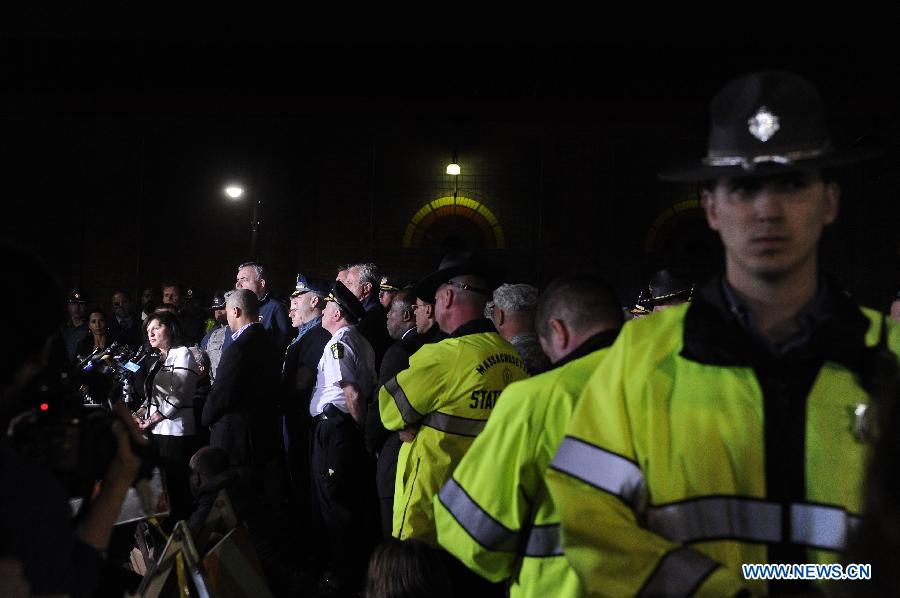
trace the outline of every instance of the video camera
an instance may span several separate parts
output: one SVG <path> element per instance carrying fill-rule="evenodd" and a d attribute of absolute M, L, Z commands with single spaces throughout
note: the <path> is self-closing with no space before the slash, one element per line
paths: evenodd
<path fill-rule="evenodd" d="M 24 459 L 44 465 L 58 477 L 71 497 L 89 497 L 96 481 L 102 479 L 118 448 L 112 425 L 117 417 L 111 408 L 118 401 L 127 401 L 134 376 L 142 370 L 149 354 L 112 343 L 107 349 L 95 351 L 72 368 L 61 371 L 46 370 L 34 377 L 25 390 L 25 404 L 32 407 L 10 420 L 7 432 L 11 445 Z M 150 478 L 154 463 L 148 447 L 132 442 L 132 450 L 144 460 L 139 477 Z"/>

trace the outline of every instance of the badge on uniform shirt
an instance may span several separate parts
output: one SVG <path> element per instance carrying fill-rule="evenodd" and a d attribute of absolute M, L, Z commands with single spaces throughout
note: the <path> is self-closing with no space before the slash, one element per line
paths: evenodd
<path fill-rule="evenodd" d="M 344 354 L 344 346 L 340 343 L 335 343 L 330 346 L 332 355 L 334 359 L 339 359 L 343 358 Z"/>

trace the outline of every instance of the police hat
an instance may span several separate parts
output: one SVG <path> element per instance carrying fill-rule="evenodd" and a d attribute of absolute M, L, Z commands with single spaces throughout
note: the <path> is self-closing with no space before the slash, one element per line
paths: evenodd
<path fill-rule="evenodd" d="M 292 292 L 291 297 L 294 298 L 308 292 L 312 292 L 325 298 L 330 293 L 330 283 L 327 282 L 320 279 L 309 279 L 302 274 L 298 274 L 294 292 Z"/>
<path fill-rule="evenodd" d="M 69 291 L 67 298 L 67 303 L 87 303 L 87 300 L 85 296 L 78 287 L 74 287 Z"/>
<path fill-rule="evenodd" d="M 633 315 L 646 315 L 652 312 L 652 303 L 650 300 L 650 293 L 648 289 L 641 289 L 634 306 L 628 310 Z"/>
<path fill-rule="evenodd" d="M 383 291 L 394 292 L 399 292 L 401 288 L 398 281 L 395 279 L 386 277 L 382 277 L 379 286 L 379 290 Z"/>
<path fill-rule="evenodd" d="M 644 305 L 649 305 L 651 311 L 653 306 L 675 300 L 680 300 L 691 301 L 694 288 L 694 284 L 667 269 L 662 269 L 652 276 L 648 286 L 649 296 Z"/>
<path fill-rule="evenodd" d="M 502 279 L 502 272 L 500 268 L 482 259 L 478 259 L 469 252 L 461 252 L 445 256 L 438 269 L 421 280 L 415 290 L 417 297 L 428 303 L 435 303 L 435 294 L 437 289 L 455 276 L 466 275 L 473 275 L 485 278 L 487 282 L 487 289 L 469 289 L 483 294 L 490 300 L 493 291 L 499 284 Z"/>
<path fill-rule="evenodd" d="M 209 309 L 216 310 L 223 309 L 226 307 L 225 292 L 224 290 L 217 290 L 213 296 L 211 304 Z"/>
<path fill-rule="evenodd" d="M 753 73 L 731 81 L 713 99 L 710 106 L 710 131 L 707 155 L 702 160 L 671 168 L 658 174 L 663 180 L 685 182 L 695 182 L 727 178 L 768 176 L 797 171 L 808 171 L 860 161 L 874 156 L 877 152 L 869 148 L 835 149 L 826 128 L 824 102 L 815 87 L 810 82 L 795 74 L 779 70 Z"/>
<path fill-rule="evenodd" d="M 337 280 L 331 283 L 331 287 L 325 299 L 327 301 L 333 301 L 347 314 L 357 321 L 361 320 L 365 315 L 365 309 L 362 304 L 350 290 L 341 282 Z"/>

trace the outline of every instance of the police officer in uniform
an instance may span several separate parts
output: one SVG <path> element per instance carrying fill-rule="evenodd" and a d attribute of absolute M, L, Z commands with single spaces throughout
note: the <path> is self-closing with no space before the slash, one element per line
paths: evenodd
<path fill-rule="evenodd" d="M 65 345 L 68 355 L 70 361 L 74 360 L 78 343 L 90 336 L 91 333 L 86 320 L 86 298 L 79 288 L 75 287 L 69 293 L 67 299 L 67 308 L 69 316 L 61 327 L 61 332 L 65 341 Z"/>
<path fill-rule="evenodd" d="M 435 305 L 436 322 L 450 336 L 443 341 L 423 346 L 411 356 L 409 367 L 386 382 L 379 392 L 379 404 L 382 421 L 387 430 L 403 430 L 401 437 L 404 442 L 399 453 L 394 503 L 393 535 L 399 539 L 416 538 L 437 547 L 433 500 L 485 424 L 501 391 L 511 383 L 528 376 L 524 361 L 512 345 L 500 336 L 491 322 L 483 317 L 484 307 L 500 277 L 494 268 L 468 254 L 456 254 L 444 258 L 439 269 L 422 280 L 416 288 L 416 295 Z M 460 595 L 469 589 L 469 583 L 478 581 L 464 568 L 460 569 Z M 473 591 L 496 592 L 496 588 L 473 587 Z M 453 568 L 455 559 L 447 559 L 447 565 Z"/>
<path fill-rule="evenodd" d="M 209 331 L 200 342 L 200 348 L 207 352 L 210 360 L 210 378 L 214 381 L 223 350 L 226 334 L 229 330 L 225 311 L 226 307 L 225 294 L 225 290 L 219 290 L 214 295 L 209 308 L 213 313 L 214 319 L 216 323 L 216 327 Z"/>
<path fill-rule="evenodd" d="M 313 497 L 320 524 L 329 546 L 331 571 L 326 574 L 320 585 L 320 593 L 352 592 L 361 588 L 365 568 L 374 539 L 366 531 L 366 512 L 375 506 L 366 493 L 371 468 L 360 428 L 364 423 L 367 402 L 373 391 L 376 379 L 374 351 L 369 343 L 355 327 L 366 313 L 361 303 L 343 283 L 335 281 L 331 287 L 322 316 L 322 328 L 332 334 L 318 363 L 316 380 L 308 410 L 314 422 L 311 443 L 311 469 L 313 484 Z"/>
<path fill-rule="evenodd" d="M 875 311 L 860 307 L 834 280 L 819 271 L 817 248 L 823 228 L 836 220 L 840 190 L 826 169 L 866 157 L 862 150 L 836 150 L 828 140 L 822 98 L 808 81 L 787 72 L 760 72 L 741 77 L 724 86 L 711 103 L 711 131 L 706 159 L 666 174 L 665 179 L 703 183 L 702 199 L 708 225 L 719 234 L 725 249 L 725 273 L 698 290 L 691 301 L 626 326 L 585 387 L 546 478 L 560 512 L 565 552 L 589 595 L 733 595 L 752 592 L 806 595 L 818 589 L 805 579 L 745 580 L 742 563 L 837 563 L 863 509 L 862 485 L 867 451 L 865 430 L 874 349 L 885 346 L 900 354 L 900 328 Z"/>

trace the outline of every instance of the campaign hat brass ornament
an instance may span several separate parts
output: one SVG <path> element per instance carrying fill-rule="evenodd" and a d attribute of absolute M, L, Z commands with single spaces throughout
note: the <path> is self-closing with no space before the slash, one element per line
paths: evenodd
<path fill-rule="evenodd" d="M 800 75 L 783 71 L 764 71 L 748 74 L 729 82 L 716 94 L 710 105 L 710 127 L 706 156 L 665 170 L 659 174 L 661 179 L 678 182 L 713 181 L 722 178 L 759 177 L 795 172 L 808 172 L 861 161 L 874 157 L 878 152 L 872 148 L 854 148 L 840 149 L 834 146 L 826 125 L 824 101 L 816 88 Z"/>

